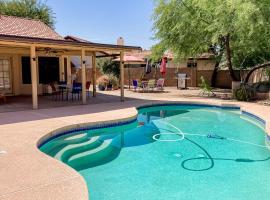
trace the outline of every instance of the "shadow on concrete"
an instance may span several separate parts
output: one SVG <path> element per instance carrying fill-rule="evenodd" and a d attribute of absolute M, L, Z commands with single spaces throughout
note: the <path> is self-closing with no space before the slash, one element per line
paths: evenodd
<path fill-rule="evenodd" d="M 119 109 L 123 109 L 141 105 L 147 103 L 152 103 L 157 101 L 143 99 L 139 99 L 132 97 L 126 97 L 124 102 L 120 102 L 120 97 L 114 94 L 105 94 L 99 93 L 96 98 L 90 96 L 87 100 L 87 105 L 82 105 L 81 100 L 73 101 L 54 101 L 51 97 L 47 96 L 39 96 L 39 110 L 32 110 L 32 101 L 31 96 L 26 96 L 10 97 L 7 104 L 0 105 L 0 125 L 39 120 L 72 116 L 80 115 L 97 113 L 116 110 Z"/>

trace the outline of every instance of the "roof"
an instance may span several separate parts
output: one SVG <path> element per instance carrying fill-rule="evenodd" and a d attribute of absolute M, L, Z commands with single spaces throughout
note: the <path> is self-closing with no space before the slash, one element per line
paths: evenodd
<path fill-rule="evenodd" d="M 89 44 L 90 41 L 83 39 L 75 36 L 67 35 L 69 36 L 65 36 L 64 39 L 67 40 L 75 41 L 80 42 L 88 42 Z"/>
<path fill-rule="evenodd" d="M 51 28 L 41 21 L 39 20 L 24 18 L 12 16 L 0 15 L 0 33 L 1 35 L 12 36 L 24 37 L 39 38 L 57 40 L 64 40 L 64 38 L 57 33 Z"/>
<path fill-rule="evenodd" d="M 6 42 L 11 42 L 32 44 L 34 43 L 38 45 L 57 45 L 65 47 L 68 46 L 68 47 L 91 48 L 96 48 L 102 50 L 129 50 L 127 51 L 134 50 L 141 50 L 141 47 L 133 46 L 126 46 L 109 44 L 95 43 L 76 37 L 72 36 L 67 36 L 66 39 L 61 36 L 57 33 L 50 27 L 45 24 L 39 20 L 18 17 L 12 16 L 0 15 L 0 41 Z"/>

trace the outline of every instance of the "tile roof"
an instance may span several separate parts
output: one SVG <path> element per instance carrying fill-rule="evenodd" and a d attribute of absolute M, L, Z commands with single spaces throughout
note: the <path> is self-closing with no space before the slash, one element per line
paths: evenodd
<path fill-rule="evenodd" d="M 89 43 L 90 41 L 74 36 L 70 35 L 68 35 L 63 38 L 66 40 L 68 40 L 80 42 L 85 42 Z"/>
<path fill-rule="evenodd" d="M 13 36 L 23 37 L 38 38 L 46 39 L 59 40 L 64 40 L 64 38 L 57 33 L 51 28 L 44 23 L 39 20 L 23 18 L 19 17 L 3 15 L 0 15 L 0 35 Z"/>

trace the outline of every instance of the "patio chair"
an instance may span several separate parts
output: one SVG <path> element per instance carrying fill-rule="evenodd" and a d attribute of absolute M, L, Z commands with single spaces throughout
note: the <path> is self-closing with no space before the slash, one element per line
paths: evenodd
<path fill-rule="evenodd" d="M 164 85 L 165 79 L 163 78 L 161 78 L 157 80 L 157 84 L 156 85 L 157 89 L 162 90 L 164 90 Z"/>
<path fill-rule="evenodd" d="M 153 91 L 156 86 L 156 80 L 155 79 L 151 79 L 148 81 L 147 88 L 149 92 L 149 88 L 150 89 Z"/>
<path fill-rule="evenodd" d="M 73 82 L 71 94 L 72 94 L 72 102 L 74 100 L 74 96 L 77 96 L 78 101 L 79 100 L 81 95 L 82 89 L 82 84 L 80 83 Z"/>
<path fill-rule="evenodd" d="M 212 87 L 206 82 L 203 76 L 200 77 L 201 81 L 201 84 L 199 85 L 200 89 L 200 91 L 199 95 L 204 96 L 206 94 L 208 96 L 216 96 L 216 94 L 212 91 Z"/>
<path fill-rule="evenodd" d="M 137 80 L 133 80 L 132 83 L 134 92 L 135 91 L 138 91 L 136 90 L 140 88 L 139 85 L 139 81 Z"/>
<path fill-rule="evenodd" d="M 61 93 L 62 95 L 61 91 L 58 90 L 54 83 L 50 83 L 50 84 L 52 91 L 51 95 L 52 95 L 53 100 L 58 100 L 58 98 L 60 98 Z"/>
<path fill-rule="evenodd" d="M 0 93 L 0 101 L 1 99 L 3 103 L 6 103 L 6 96 L 2 93 Z"/>

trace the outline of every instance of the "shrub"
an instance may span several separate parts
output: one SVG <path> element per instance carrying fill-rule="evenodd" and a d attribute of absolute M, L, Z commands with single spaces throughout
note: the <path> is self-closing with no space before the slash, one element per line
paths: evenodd
<path fill-rule="evenodd" d="M 97 80 L 97 84 L 100 85 L 105 86 L 106 87 L 109 82 L 109 77 L 107 75 L 104 75 L 100 76 Z"/>
<path fill-rule="evenodd" d="M 115 76 L 113 74 L 109 74 L 108 76 L 109 80 L 109 83 L 107 84 L 111 84 L 113 89 L 118 89 L 119 83 L 119 79 Z"/>
<path fill-rule="evenodd" d="M 239 89 L 234 90 L 233 92 L 233 96 L 236 100 L 241 101 L 250 101 L 254 98 L 255 94 L 255 90 L 251 87 L 247 85 L 242 84 Z"/>

